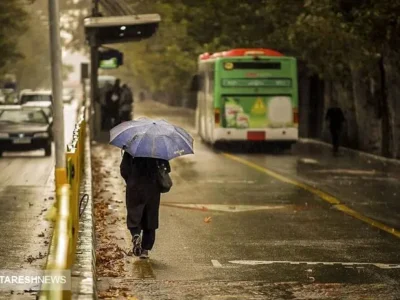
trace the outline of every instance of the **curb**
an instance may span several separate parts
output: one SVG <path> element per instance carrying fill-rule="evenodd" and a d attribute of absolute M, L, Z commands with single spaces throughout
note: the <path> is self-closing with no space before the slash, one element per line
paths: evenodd
<path fill-rule="evenodd" d="M 355 150 L 349 148 L 341 147 L 340 151 L 350 158 L 362 163 L 371 164 L 375 164 L 380 167 L 389 169 L 395 172 L 400 172 L 400 160 L 386 158 L 381 156 L 376 155 L 361 151 Z M 332 151 L 332 147 L 330 144 L 317 140 L 312 139 L 300 138 L 297 143 L 293 146 L 296 153 L 304 153 L 319 154 L 331 156 Z"/>
<path fill-rule="evenodd" d="M 83 211 L 80 220 L 75 263 L 72 269 L 72 299 L 83 300 L 89 300 L 97 299 L 97 289 L 96 264 L 95 229 L 93 213 L 94 208 L 93 199 L 92 175 L 91 160 L 90 127 L 88 123 L 86 126 L 85 152 L 84 163 L 84 173 L 81 184 L 80 199 L 88 194 L 87 201 L 82 201 L 82 207 L 85 207 Z"/>

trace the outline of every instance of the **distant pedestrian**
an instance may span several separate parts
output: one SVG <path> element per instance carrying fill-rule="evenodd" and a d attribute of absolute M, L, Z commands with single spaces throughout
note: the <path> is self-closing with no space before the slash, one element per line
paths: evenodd
<path fill-rule="evenodd" d="M 110 129 L 106 126 L 109 126 L 109 122 L 110 118 L 107 107 L 107 102 L 108 104 L 107 97 L 111 97 L 110 91 L 112 90 L 113 86 L 112 84 L 107 81 L 104 85 L 103 87 L 100 91 L 99 100 L 101 108 L 101 129 L 103 130 Z"/>
<path fill-rule="evenodd" d="M 107 92 L 106 101 L 106 106 L 109 117 L 110 124 L 110 128 L 114 126 L 119 123 L 119 109 L 121 94 L 122 91 L 120 85 L 120 79 L 116 79 L 115 83 L 110 91 Z"/>
<path fill-rule="evenodd" d="M 122 87 L 121 98 L 119 110 L 120 121 L 122 122 L 132 120 L 133 101 L 133 94 L 130 88 L 125 84 Z"/>
<path fill-rule="evenodd" d="M 330 108 L 329 108 L 326 114 L 326 120 L 329 121 L 329 125 L 332 141 L 333 152 L 336 154 L 339 152 L 340 141 L 340 137 L 342 133 L 343 129 L 343 124 L 346 120 L 342 111 L 341 108 L 337 107 L 332 107 Z"/>
<path fill-rule="evenodd" d="M 160 204 L 161 188 L 158 180 L 159 168 L 162 168 L 169 173 L 171 169 L 168 161 L 162 159 L 133 157 L 125 151 L 120 167 L 121 176 L 125 179 L 126 185 L 127 226 L 132 236 L 133 248 L 133 254 L 142 258 L 148 258 L 149 252 L 154 246 L 156 230 L 159 225 L 159 208 Z M 143 234 L 141 239 L 141 232 Z"/>

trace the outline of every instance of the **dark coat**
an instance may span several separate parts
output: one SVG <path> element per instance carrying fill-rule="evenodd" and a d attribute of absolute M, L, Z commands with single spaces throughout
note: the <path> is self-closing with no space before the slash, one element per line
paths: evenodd
<path fill-rule="evenodd" d="M 118 114 L 120 104 L 121 96 L 122 91 L 120 87 L 118 87 L 114 86 L 110 91 L 107 91 L 106 96 L 106 108 L 109 114 L 113 116 L 119 115 Z M 113 99 L 113 96 L 115 96 L 119 99 Z"/>
<path fill-rule="evenodd" d="M 127 184 L 126 189 L 127 225 L 128 229 L 134 228 L 147 229 L 158 229 L 159 223 L 160 188 L 157 179 L 157 174 L 158 170 L 157 163 L 162 164 L 167 167 L 168 172 L 170 172 L 170 167 L 168 161 L 149 158 L 134 158 L 125 151 L 120 167 L 121 175 Z"/>
<path fill-rule="evenodd" d="M 343 122 L 346 120 L 342 111 L 339 107 L 333 107 L 329 108 L 326 114 L 326 121 L 327 119 L 330 123 L 330 130 L 333 131 L 341 131 L 342 129 Z"/>

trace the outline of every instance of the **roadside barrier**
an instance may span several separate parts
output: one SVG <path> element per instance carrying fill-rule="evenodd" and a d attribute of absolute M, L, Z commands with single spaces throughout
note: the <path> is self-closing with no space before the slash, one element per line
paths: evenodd
<path fill-rule="evenodd" d="M 86 131 L 86 108 L 82 106 L 73 134 L 73 141 L 67 146 L 66 159 L 67 164 L 65 172 L 67 179 L 67 185 L 62 182 L 56 182 L 56 200 L 52 208 L 47 216 L 47 220 L 55 222 L 54 229 L 49 249 L 49 253 L 45 269 L 45 272 L 53 275 L 57 272 L 64 274 L 63 272 L 70 271 L 75 259 L 79 227 L 79 220 L 83 201 L 87 199 L 86 195 L 79 199 L 84 162 L 84 150 Z M 43 284 L 38 299 L 43 300 L 48 300 L 71 299 L 72 293 L 70 288 L 62 290 L 68 286 L 64 285 L 61 289 L 60 284 L 54 283 Z"/>

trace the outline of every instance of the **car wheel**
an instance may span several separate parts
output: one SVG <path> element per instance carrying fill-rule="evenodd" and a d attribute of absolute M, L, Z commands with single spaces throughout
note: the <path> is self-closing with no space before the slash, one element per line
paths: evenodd
<path fill-rule="evenodd" d="M 3 155 L 3 151 L 0 151 L 0 159 Z"/>
<path fill-rule="evenodd" d="M 50 144 L 44 148 L 45 152 L 45 156 L 51 156 L 52 152 L 51 144 Z"/>

